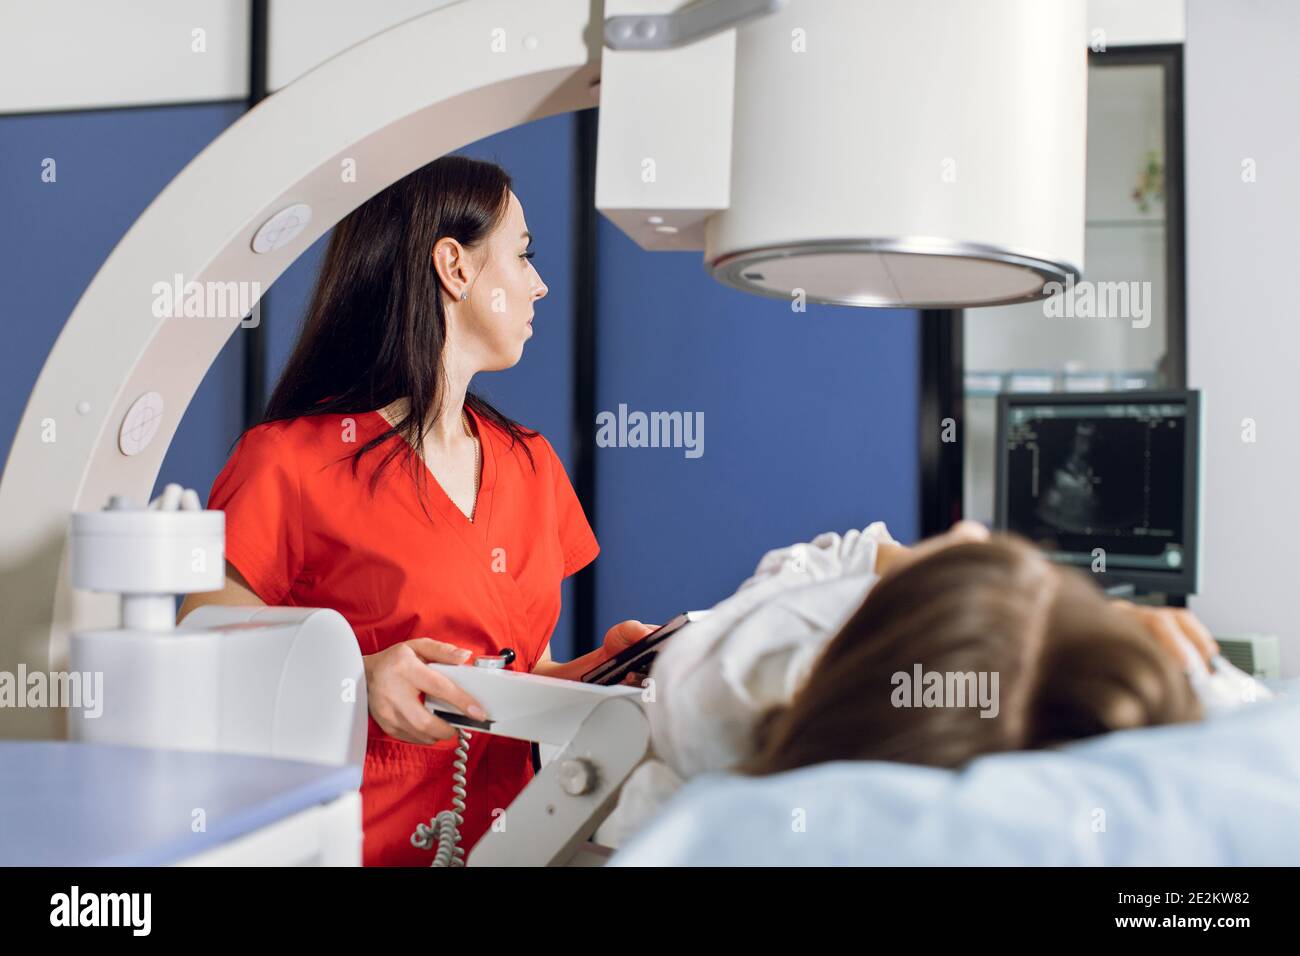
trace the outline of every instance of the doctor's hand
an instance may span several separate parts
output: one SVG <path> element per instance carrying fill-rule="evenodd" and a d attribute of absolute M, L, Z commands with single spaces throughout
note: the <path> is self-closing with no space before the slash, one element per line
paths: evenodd
<path fill-rule="evenodd" d="M 611 659 L 642 638 L 657 629 L 658 625 L 648 625 L 636 620 L 626 620 L 610 628 L 605 635 L 603 646 L 607 659 Z M 629 673 L 622 683 L 639 687 L 646 674 Z"/>
<path fill-rule="evenodd" d="M 363 656 L 370 713 L 382 729 L 392 737 L 411 743 L 429 744 L 456 736 L 456 728 L 426 710 L 422 694 L 447 702 L 475 719 L 483 719 L 487 716 L 476 700 L 445 676 L 427 667 L 425 663 L 461 664 L 470 658 L 471 652 L 431 638 L 416 638 L 390 647 L 376 654 Z"/>

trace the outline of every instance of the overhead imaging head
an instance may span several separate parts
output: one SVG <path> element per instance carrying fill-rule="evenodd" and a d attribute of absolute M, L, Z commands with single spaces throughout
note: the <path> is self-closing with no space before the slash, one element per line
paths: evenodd
<path fill-rule="evenodd" d="M 0 485 L 0 602 L 8 618 L 0 640 L 0 669 L 47 668 L 63 658 L 68 631 L 116 618 L 112 597 L 71 593 L 64 560 L 69 512 L 101 509 L 113 494 L 148 500 L 167 446 L 197 386 L 240 318 L 159 316 L 154 309 L 158 282 L 257 283 L 263 294 L 301 253 L 351 210 L 420 165 L 489 135 L 548 115 L 601 106 L 596 205 L 645 250 L 702 249 L 705 268 L 720 281 L 758 294 L 866 306 L 967 306 L 1038 298 L 1046 281 L 1076 274 L 1082 268 L 1086 54 L 1084 0 L 986 0 L 978 5 L 952 0 L 713 0 L 689 5 L 672 0 L 459 0 L 400 24 L 333 57 L 252 109 L 201 152 L 140 216 L 87 288 L 52 351 L 25 408 Z M 0 736 L 58 736 L 56 713 L 11 709 L 0 713 Z M 339 175 L 345 162 L 357 172 L 353 182 Z"/>

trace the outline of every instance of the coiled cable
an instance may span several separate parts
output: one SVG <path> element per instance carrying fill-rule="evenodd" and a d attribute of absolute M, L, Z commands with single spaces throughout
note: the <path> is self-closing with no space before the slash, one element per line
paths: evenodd
<path fill-rule="evenodd" d="M 411 837 L 411 844 L 421 849 L 431 849 L 436 839 L 437 846 L 432 867 L 452 868 L 465 866 L 464 849 L 459 845 L 462 839 L 460 829 L 464 822 L 467 762 L 469 746 L 473 734 L 457 726 L 458 743 L 454 753 L 452 784 L 452 809 L 439 812 L 428 824 L 420 822 Z"/>

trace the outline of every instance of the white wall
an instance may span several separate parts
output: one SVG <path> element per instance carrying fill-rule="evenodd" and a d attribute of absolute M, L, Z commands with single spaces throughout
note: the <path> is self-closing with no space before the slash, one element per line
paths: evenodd
<path fill-rule="evenodd" d="M 0 0 L 0 114 L 170 104 L 247 99 L 249 78 L 250 6 L 248 0 Z M 460 0 L 270 0 L 268 22 L 268 86 L 273 92 L 350 46 L 403 21 Z M 194 30 L 203 30 L 203 50 L 196 50 Z"/>
<path fill-rule="evenodd" d="M 1103 36 L 1107 46 L 1176 43 L 1183 42 L 1185 27 L 1185 0 L 1088 0 L 1089 43 Z"/>
<path fill-rule="evenodd" d="M 250 4 L 245 0 L 0 0 L 0 114 L 240 99 L 248 97 Z M 351 45 L 407 19 L 457 0 L 270 0 L 268 86 L 274 91 Z M 1088 0 L 1089 44 L 1102 37 L 1107 45 L 1182 41 L 1184 0 Z M 194 53 L 192 30 L 206 30 L 206 52 Z"/>
<path fill-rule="evenodd" d="M 247 98 L 249 65 L 249 3 L 235 0 L 0 0 L 0 113 L 12 113 L 242 99 Z M 202 43 L 196 42 L 195 30 L 201 30 Z"/>
<path fill-rule="evenodd" d="M 1188 0 L 1185 70 L 1187 160 L 1188 384 L 1205 392 L 1204 566 L 1202 594 L 1190 605 L 1217 634 L 1252 630 L 1281 635 L 1283 674 L 1300 675 L 1300 628 L 1296 627 L 1300 540 L 1300 320 L 1289 291 L 1300 253 L 1300 4 L 1293 0 Z M 1244 443 L 1242 421 L 1249 417 L 1257 423 L 1257 442 Z M 1242 163 L 1255 163 L 1256 181 L 1243 182 Z"/>

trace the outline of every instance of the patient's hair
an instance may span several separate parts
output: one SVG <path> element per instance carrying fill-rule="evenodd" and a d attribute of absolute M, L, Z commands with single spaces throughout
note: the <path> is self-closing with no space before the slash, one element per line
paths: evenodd
<path fill-rule="evenodd" d="M 885 760 L 954 768 L 981 754 L 1046 747 L 1110 731 L 1200 719 L 1200 705 L 1180 667 L 1135 620 L 1111 605 L 1083 573 L 1051 565 L 1035 548 L 1017 538 L 997 536 L 984 543 L 957 544 L 908 565 L 881 580 L 825 649 L 792 703 L 767 711 L 757 725 L 754 755 L 738 769 L 744 774 L 771 774 L 832 760 Z M 908 690 L 918 664 L 923 672 L 998 674 L 998 709 L 995 717 L 981 717 L 979 703 L 967 700 L 968 706 L 898 706 L 897 702 L 916 702 Z"/>

